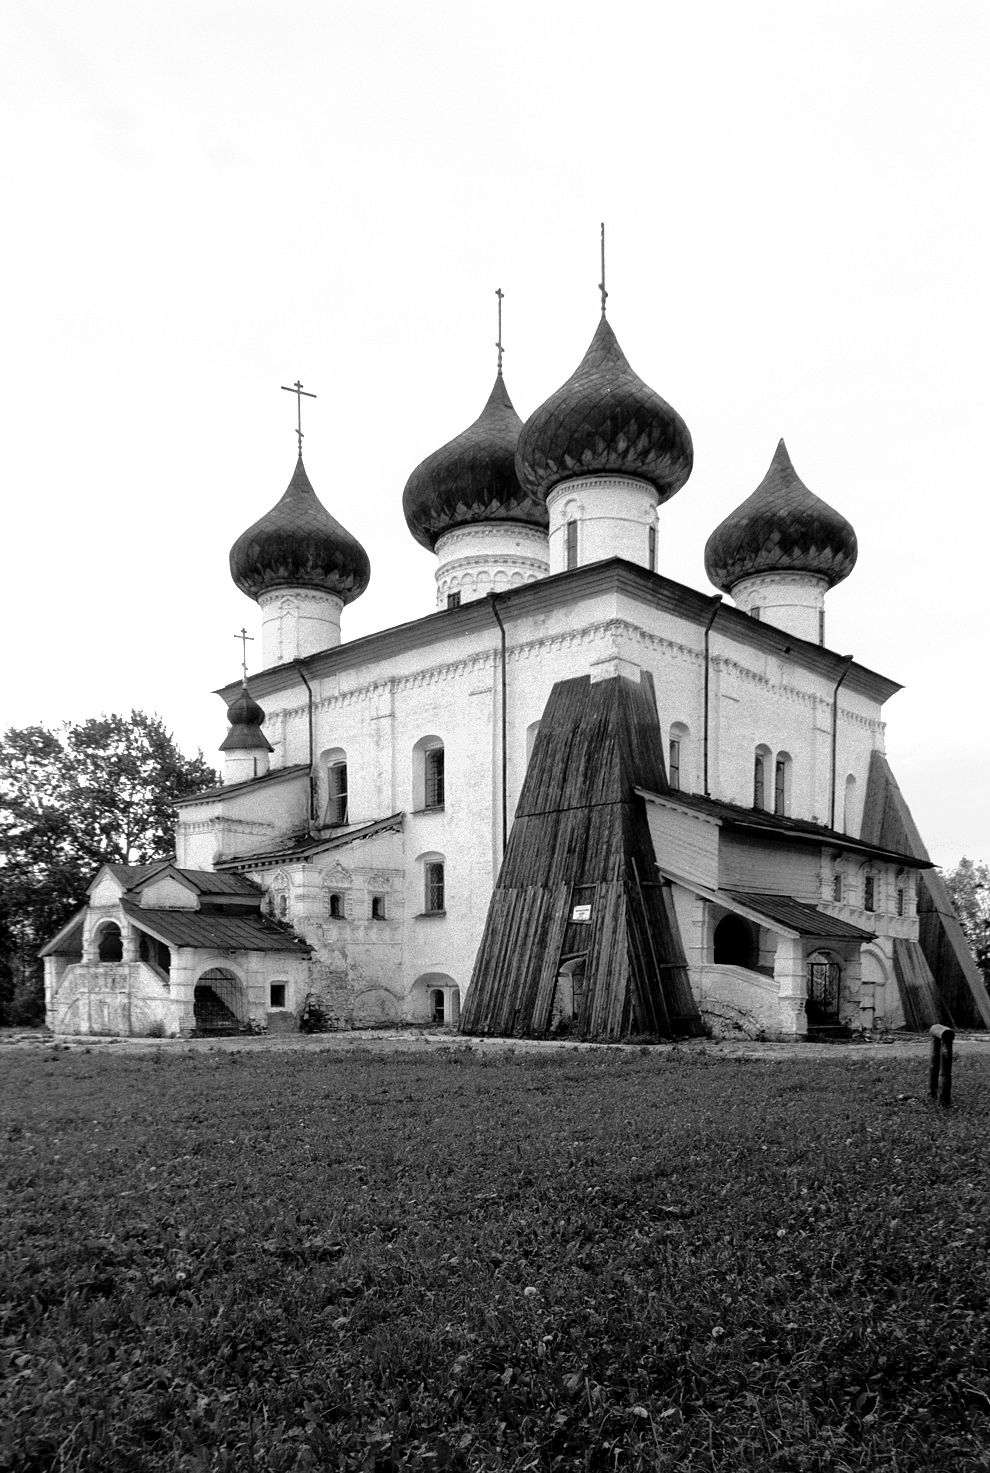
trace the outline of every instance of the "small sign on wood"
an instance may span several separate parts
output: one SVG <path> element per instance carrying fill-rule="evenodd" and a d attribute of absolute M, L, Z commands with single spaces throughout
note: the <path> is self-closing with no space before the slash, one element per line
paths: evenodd
<path fill-rule="evenodd" d="M 572 910 L 571 919 L 574 922 L 586 922 L 590 921 L 592 908 L 590 904 L 578 904 L 573 906 Z"/>

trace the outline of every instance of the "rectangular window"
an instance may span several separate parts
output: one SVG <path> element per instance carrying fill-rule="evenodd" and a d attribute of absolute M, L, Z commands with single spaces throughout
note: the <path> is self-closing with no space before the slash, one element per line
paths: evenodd
<path fill-rule="evenodd" d="M 753 807 L 762 810 L 765 806 L 765 774 L 764 759 L 762 755 L 756 755 L 754 769 L 754 790 Z"/>
<path fill-rule="evenodd" d="M 370 910 L 371 918 L 377 920 L 382 920 L 386 919 L 386 898 L 384 894 L 375 894 L 371 896 L 371 905 Z"/>
<path fill-rule="evenodd" d="M 843 897 L 842 894 L 843 890 L 842 875 L 836 874 L 833 878 L 833 902 L 841 902 Z"/>
<path fill-rule="evenodd" d="M 872 912 L 875 910 L 875 881 L 873 876 L 866 876 L 864 880 L 864 910 Z"/>
<path fill-rule="evenodd" d="M 819 633 L 818 644 L 824 646 L 825 640 L 825 616 L 824 609 L 819 610 Z"/>
<path fill-rule="evenodd" d="M 281 1009 L 286 1007 L 286 996 L 287 984 L 283 982 L 274 982 L 270 984 L 270 1007 L 273 1009 Z"/>
<path fill-rule="evenodd" d="M 899 917 L 903 917 L 905 913 L 905 890 L 899 886 L 896 892 L 896 912 Z"/>
<path fill-rule="evenodd" d="M 786 764 L 784 759 L 778 758 L 775 763 L 774 786 L 774 814 L 782 817 L 786 810 Z"/>
<path fill-rule="evenodd" d="M 445 773 L 444 748 L 430 748 L 425 755 L 425 808 L 443 808 L 445 799 L 445 786 L 444 781 Z"/>
<path fill-rule="evenodd" d="M 657 565 L 657 528 L 651 524 L 648 530 L 648 566 L 650 571 L 655 572 Z"/>
<path fill-rule="evenodd" d="M 750 610 L 750 617 L 758 621 L 761 621 L 761 608 L 758 606 L 753 606 Z"/>
<path fill-rule="evenodd" d="M 679 791 L 681 786 L 680 777 L 680 741 L 676 738 L 670 738 L 669 745 L 668 780 L 670 788 L 675 791 Z"/>
<path fill-rule="evenodd" d="M 447 595 L 446 606 L 449 610 L 460 606 L 461 602 L 461 591 L 455 591 Z"/>
<path fill-rule="evenodd" d="M 578 525 L 576 520 L 569 520 L 566 525 L 566 559 L 565 568 L 569 570 L 577 567 L 578 559 Z"/>
<path fill-rule="evenodd" d="M 346 824 L 348 820 L 348 789 L 347 766 L 346 762 L 339 762 L 332 765 L 329 770 L 329 796 L 328 811 L 330 824 Z"/>
<path fill-rule="evenodd" d="M 444 864 L 440 862 L 428 862 L 425 866 L 425 885 L 424 908 L 426 913 L 436 913 L 445 911 L 445 881 Z"/>

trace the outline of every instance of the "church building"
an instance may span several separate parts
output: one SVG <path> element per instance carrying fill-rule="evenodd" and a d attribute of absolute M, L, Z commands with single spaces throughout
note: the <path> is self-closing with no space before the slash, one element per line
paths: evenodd
<path fill-rule="evenodd" d="M 401 503 L 411 536 L 436 555 L 437 611 L 373 635 L 344 640 L 345 610 L 370 581 L 369 555 L 318 499 L 300 455 L 281 500 L 232 544 L 229 573 L 260 613 L 262 670 L 220 692 L 227 708 L 223 786 L 179 802 L 174 863 L 103 868 L 84 911 L 45 948 L 48 1021 L 58 1032 L 188 1032 L 226 1026 L 292 1030 L 314 1002 L 340 1027 L 415 1021 L 458 1026 L 471 1033 L 608 1039 L 717 1033 L 783 1038 L 926 1027 L 935 1021 L 990 1027 L 987 993 L 884 754 L 884 708 L 898 684 L 827 645 L 827 593 L 854 570 L 858 544 L 851 524 L 803 483 L 782 440 L 760 485 L 708 538 L 704 563 L 715 592 L 690 589 L 657 571 L 665 505 L 692 473 L 692 440 L 682 417 L 630 368 L 604 311 L 576 372 L 522 424 L 499 372 L 477 421 L 411 471 Z"/>

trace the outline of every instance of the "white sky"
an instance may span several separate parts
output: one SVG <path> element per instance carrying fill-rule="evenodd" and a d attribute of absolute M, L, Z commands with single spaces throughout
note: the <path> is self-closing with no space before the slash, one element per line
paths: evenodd
<path fill-rule="evenodd" d="M 990 857 L 986 643 L 990 36 L 985 0 L 661 0 L 319 2 L 5 0 L 0 15 L 0 132 L 4 153 L 0 383 L 7 673 L 0 724 L 55 723 L 135 706 L 160 712 L 183 746 L 214 761 L 227 724 L 213 689 L 239 674 L 238 627 L 260 634 L 259 610 L 229 582 L 229 544 L 282 494 L 294 465 L 295 401 L 278 387 L 297 378 L 320 396 L 304 417 L 306 466 L 320 498 L 369 550 L 372 586 L 344 615 L 345 639 L 432 611 L 434 559 L 411 540 L 401 515 L 401 492 L 411 468 L 480 413 L 495 373 L 495 286 L 505 289 L 506 384 L 523 419 L 573 372 L 598 322 L 598 220 L 608 221 L 609 318 L 633 367 L 683 414 L 695 438 L 695 473 L 661 515 L 660 571 L 707 591 L 701 553 L 708 533 L 762 478 L 781 433 L 803 480 L 853 521 L 861 548 L 856 572 L 828 598 L 827 643 L 907 686 L 887 704 L 889 758 L 936 861 Z"/>

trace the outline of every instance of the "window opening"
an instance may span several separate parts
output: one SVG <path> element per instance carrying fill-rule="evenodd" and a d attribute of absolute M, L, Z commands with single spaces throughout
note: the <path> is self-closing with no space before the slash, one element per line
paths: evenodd
<path fill-rule="evenodd" d="M 447 594 L 446 607 L 452 609 L 460 606 L 461 602 L 461 591 L 456 591 Z"/>
<path fill-rule="evenodd" d="M 386 898 L 384 894 L 375 894 L 371 896 L 371 906 L 370 910 L 371 918 L 375 920 L 382 920 L 386 919 Z"/>
<path fill-rule="evenodd" d="M 669 743 L 668 780 L 671 790 L 680 790 L 681 785 L 680 776 L 680 742 L 679 738 L 671 737 Z"/>
<path fill-rule="evenodd" d="M 327 912 L 329 918 L 342 918 L 344 914 L 343 901 L 343 896 L 338 892 L 333 892 L 328 895 Z"/>
<path fill-rule="evenodd" d="M 102 929 L 99 936 L 98 957 L 99 961 L 109 963 L 121 962 L 123 958 L 122 936 L 120 928 L 115 922 L 111 922 Z"/>
<path fill-rule="evenodd" d="M 424 898 L 424 908 L 426 913 L 433 914 L 445 911 L 445 881 L 444 864 L 440 861 L 429 861 L 424 868 L 425 891 Z"/>
<path fill-rule="evenodd" d="M 896 893 L 896 913 L 898 917 L 903 917 L 905 913 L 905 892 L 903 887 L 898 887 Z"/>
<path fill-rule="evenodd" d="M 836 874 L 833 878 L 832 891 L 833 889 L 833 902 L 841 902 L 843 897 L 843 883 L 841 874 Z"/>
<path fill-rule="evenodd" d="M 819 644 L 823 646 L 825 641 L 825 617 L 824 608 L 819 611 L 819 635 L 818 640 Z"/>
<path fill-rule="evenodd" d="M 650 571 L 656 572 L 657 564 L 657 528 L 652 524 L 648 529 L 648 566 Z"/>
<path fill-rule="evenodd" d="M 761 610 L 760 606 L 753 606 L 750 610 L 750 617 L 758 621 L 761 621 Z"/>
<path fill-rule="evenodd" d="M 576 520 L 571 520 L 566 523 L 566 569 L 570 570 L 577 566 L 578 558 L 578 525 Z"/>
<path fill-rule="evenodd" d="M 774 814 L 782 817 L 786 811 L 786 758 L 778 757 L 775 762 L 774 779 Z"/>
<path fill-rule="evenodd" d="M 872 912 L 875 910 L 875 877 L 867 875 L 864 880 L 864 910 Z"/>
<path fill-rule="evenodd" d="M 328 818 L 330 825 L 342 825 L 348 823 L 348 778 L 346 762 L 340 761 L 331 765 L 329 769 L 329 787 Z"/>
<path fill-rule="evenodd" d="M 428 749 L 425 755 L 425 808 L 443 808 L 445 800 L 445 753 L 442 747 Z"/>
<path fill-rule="evenodd" d="M 287 984 L 283 982 L 274 982 L 270 984 L 270 1007 L 273 1009 L 281 1009 L 286 1007 L 286 994 Z"/>
<path fill-rule="evenodd" d="M 733 913 L 723 917 L 716 925 L 713 936 L 713 959 L 716 964 L 735 965 L 751 969 L 757 960 L 755 939 L 752 925 L 744 918 Z"/>
<path fill-rule="evenodd" d="M 755 755 L 754 772 L 754 791 L 753 804 L 754 808 L 761 809 L 765 808 L 765 758 L 760 752 Z"/>

